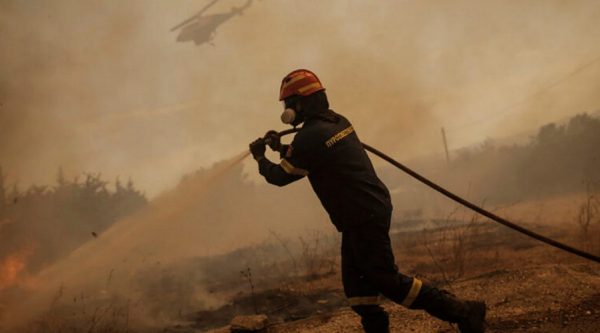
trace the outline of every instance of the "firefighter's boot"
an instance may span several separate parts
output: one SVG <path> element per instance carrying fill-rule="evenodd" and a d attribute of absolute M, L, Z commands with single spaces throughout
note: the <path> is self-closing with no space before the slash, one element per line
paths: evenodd
<path fill-rule="evenodd" d="M 389 318 L 387 312 L 377 305 L 368 305 L 366 306 L 352 306 L 352 308 L 355 312 L 361 316 L 361 323 L 365 333 L 389 333 Z"/>
<path fill-rule="evenodd" d="M 415 309 L 423 309 L 432 315 L 442 320 L 457 324 L 461 333 L 483 333 L 485 330 L 485 322 L 486 306 L 484 302 L 476 301 L 464 301 L 459 299 L 449 292 L 435 288 L 426 288 L 424 287 L 411 307 Z"/>

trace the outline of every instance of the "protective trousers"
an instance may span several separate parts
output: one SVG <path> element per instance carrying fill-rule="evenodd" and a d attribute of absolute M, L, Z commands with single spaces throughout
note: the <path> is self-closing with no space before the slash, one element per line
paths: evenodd
<path fill-rule="evenodd" d="M 380 305 L 380 295 L 406 307 L 410 307 L 421 291 L 422 285 L 420 280 L 399 273 L 395 262 L 389 235 L 391 212 L 379 216 L 375 216 L 351 229 L 342 232 L 342 277 L 345 294 L 351 307 L 360 317 L 365 332 L 370 333 L 389 332 L 389 324 L 388 315 Z"/>
<path fill-rule="evenodd" d="M 389 324 L 388 315 L 379 304 L 381 295 L 407 308 L 424 310 L 433 316 L 452 323 L 457 323 L 461 333 L 483 333 L 485 329 L 485 318 L 486 308 L 485 303 L 476 301 L 462 301 L 447 291 L 423 284 L 420 280 L 399 273 L 394 258 L 389 234 L 390 220 L 390 214 L 376 216 L 350 230 L 342 231 L 342 274 L 344 289 L 350 305 L 355 312 L 361 316 L 361 322 L 366 333 L 384 333 L 389 332 Z"/>

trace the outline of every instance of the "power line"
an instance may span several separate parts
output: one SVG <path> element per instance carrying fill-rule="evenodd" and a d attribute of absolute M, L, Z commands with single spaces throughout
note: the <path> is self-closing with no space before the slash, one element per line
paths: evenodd
<path fill-rule="evenodd" d="M 499 109 L 493 115 L 456 126 L 451 126 L 449 130 L 456 130 L 475 125 L 505 116 L 512 113 L 513 110 L 527 103 L 532 99 L 544 94 L 548 91 L 575 76 L 587 68 L 592 66 L 600 61 L 600 56 L 599 56 L 582 65 L 577 67 L 566 75 L 557 80 L 549 81 L 540 89 L 533 93 L 525 96 L 519 100 L 513 103 Z"/>

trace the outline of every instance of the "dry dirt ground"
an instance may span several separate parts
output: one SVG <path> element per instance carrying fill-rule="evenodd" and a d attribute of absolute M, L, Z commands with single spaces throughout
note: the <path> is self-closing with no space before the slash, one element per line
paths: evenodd
<path fill-rule="evenodd" d="M 493 271 L 483 277 L 473 277 L 453 284 L 456 293 L 464 297 L 485 299 L 489 307 L 488 322 L 488 332 L 600 332 L 600 270 L 584 263 L 570 264 L 564 263 L 557 265 L 550 264 L 542 265 L 534 265 L 525 269 Z M 357 316 L 348 310 L 340 310 L 335 312 L 311 317 L 300 321 L 273 326 L 271 332 L 362 332 Z M 389 302 L 384 305 L 391 315 L 391 332 L 458 332 L 452 326 L 437 320 L 420 311 L 410 311 Z"/>
<path fill-rule="evenodd" d="M 416 276 L 448 290 L 464 298 L 485 300 L 488 306 L 488 332 L 600 332 L 600 265 L 560 251 L 485 221 L 466 221 L 462 227 L 442 227 L 427 231 L 399 232 L 392 235 L 398 265 L 404 273 Z M 273 281 L 253 292 L 241 291 L 233 296 L 231 302 L 222 308 L 195 313 L 187 317 L 188 321 L 166 329 L 165 332 L 228 332 L 227 324 L 235 314 L 265 313 L 271 319 L 267 332 L 362 332 L 358 318 L 346 305 L 342 290 L 339 269 L 302 278 L 280 285 Z M 388 301 L 384 305 L 391 315 L 391 332 L 458 332 L 457 328 L 428 316 L 425 312 L 408 310 Z M 577 238 L 572 225 L 562 228 L 533 225 L 540 232 L 576 244 Z"/>

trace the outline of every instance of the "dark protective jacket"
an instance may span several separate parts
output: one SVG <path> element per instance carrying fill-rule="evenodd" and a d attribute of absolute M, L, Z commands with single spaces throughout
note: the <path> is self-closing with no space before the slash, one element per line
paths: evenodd
<path fill-rule="evenodd" d="M 270 184 L 283 186 L 307 176 L 314 190 L 337 229 L 343 231 L 369 221 L 371 217 L 384 215 L 391 212 L 392 208 L 389 191 L 377 176 L 370 160 L 350 122 L 345 117 L 328 110 L 327 117 L 316 116 L 308 119 L 290 144 L 283 149 L 281 164 L 275 164 L 264 158 L 259 160 L 259 171 Z"/>

